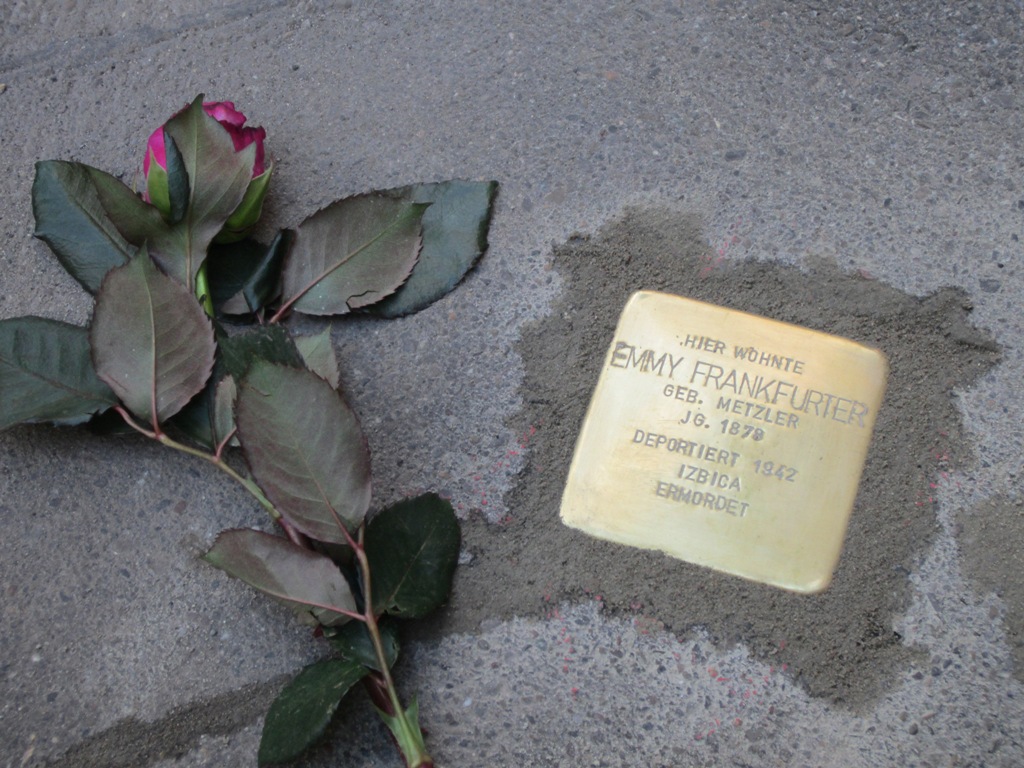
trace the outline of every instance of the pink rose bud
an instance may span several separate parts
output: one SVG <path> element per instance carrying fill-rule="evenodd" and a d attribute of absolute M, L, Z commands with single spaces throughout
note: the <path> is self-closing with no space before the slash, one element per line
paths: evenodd
<path fill-rule="evenodd" d="M 236 153 L 255 143 L 255 157 L 252 172 L 252 179 L 242 201 L 228 220 L 217 237 L 217 242 L 230 242 L 242 239 L 255 224 L 260 216 L 272 168 L 266 168 L 264 143 L 266 132 L 263 127 L 245 127 L 246 116 L 234 108 L 233 102 L 204 102 L 203 110 L 216 120 L 230 134 Z M 166 153 L 164 127 L 160 126 L 149 138 L 143 164 L 146 186 L 144 198 L 158 208 L 165 217 L 170 217 L 170 202 L 166 169 Z"/>

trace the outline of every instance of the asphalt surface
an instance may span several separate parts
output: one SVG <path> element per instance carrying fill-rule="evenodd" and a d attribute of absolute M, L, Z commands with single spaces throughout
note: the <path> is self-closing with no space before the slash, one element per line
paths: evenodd
<path fill-rule="evenodd" d="M 355 322 L 336 331 L 349 389 L 374 451 L 380 502 L 430 487 L 449 495 L 462 515 L 516 516 L 504 501 L 530 451 L 507 422 L 522 406 L 522 363 L 514 344 L 523 325 L 546 315 L 562 289 L 551 249 L 574 234 L 594 232 L 628 206 L 663 206 L 700 217 L 708 245 L 728 261 L 749 258 L 799 265 L 823 258 L 913 295 L 958 286 L 973 303 L 973 322 L 1001 345 L 1002 362 L 956 398 L 974 459 L 932 479 L 940 532 L 910 574 L 912 604 L 889 622 L 926 662 L 899 670 L 865 706 L 847 707 L 807 695 L 798 675 L 694 627 L 675 634 L 659 631 L 657 616 L 605 614 L 596 600 L 557 605 L 523 618 L 484 621 L 476 631 L 411 644 L 400 669 L 402 691 L 418 693 L 429 742 L 440 765 L 1013 766 L 1024 764 L 1024 677 L 1012 654 L 1021 646 L 1020 525 L 1004 528 L 1011 555 L 987 579 L 971 580 L 987 551 L 965 546 L 961 516 L 995 498 L 1019 515 L 1022 469 L 1024 157 L 1024 2 L 667 2 L 405 3 L 269 1 L 151 3 L 4 0 L 0 22 L 0 318 L 37 314 L 85 324 L 91 302 L 33 235 L 30 186 L 36 160 L 74 158 L 133 182 L 149 132 L 198 93 L 234 103 L 266 130 L 277 167 L 266 226 L 290 226 L 335 198 L 369 189 L 444 178 L 497 179 L 501 184 L 489 253 L 463 286 L 430 310 L 390 325 Z M 288 615 L 195 559 L 222 527 L 263 524 L 258 509 L 214 472 L 137 440 L 101 440 L 79 431 L 24 427 L 0 435 L 0 766 L 253 766 L 263 710 L 284 677 L 324 651 Z M 400 762 L 365 703 L 355 701 L 310 765 L 394 766 Z"/>

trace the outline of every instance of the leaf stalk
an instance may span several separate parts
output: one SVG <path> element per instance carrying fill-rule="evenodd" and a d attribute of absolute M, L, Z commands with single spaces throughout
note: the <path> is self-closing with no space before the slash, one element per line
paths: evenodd
<path fill-rule="evenodd" d="M 165 446 L 186 454 L 200 458 L 212 464 L 244 487 L 266 510 L 275 521 L 282 520 L 281 514 L 252 479 L 243 476 L 236 471 L 222 459 L 220 449 L 212 454 L 179 442 L 170 437 L 162 431 L 151 431 L 139 425 L 123 407 L 118 406 L 114 409 L 120 414 L 129 427 L 150 438 L 156 440 Z"/>
<path fill-rule="evenodd" d="M 363 543 L 365 523 L 360 525 L 357 539 L 353 537 L 341 520 L 336 516 L 340 528 L 357 559 L 363 584 L 365 605 L 363 614 L 355 614 L 336 608 L 331 609 L 365 622 L 376 655 L 379 671 L 373 674 L 371 697 L 380 717 L 389 728 L 409 768 L 433 768 L 434 762 L 427 752 L 424 737 L 418 723 L 418 709 L 415 701 L 407 710 L 402 704 L 389 665 L 373 603 L 371 567 Z M 167 447 L 209 462 L 240 484 L 264 507 L 273 519 L 279 523 L 290 540 L 299 546 L 310 548 L 309 540 L 285 519 L 254 481 L 240 474 L 227 464 L 220 455 L 227 439 L 212 453 L 178 442 L 159 429 L 149 430 L 139 424 L 125 408 L 117 405 L 116 410 L 130 427 Z"/>
<path fill-rule="evenodd" d="M 343 525 L 342 530 L 359 563 L 364 593 L 364 617 L 368 633 L 372 641 L 379 668 L 379 677 L 371 682 L 377 689 L 371 696 L 379 715 L 391 731 L 409 768 L 433 768 L 434 762 L 427 752 L 423 735 L 418 723 L 416 702 L 407 710 L 403 707 L 389 666 L 373 604 L 372 579 L 370 564 L 363 545 L 365 522 L 359 528 L 357 541 Z M 378 701 L 381 686 L 386 693 L 387 702 Z M 382 707 L 383 702 L 391 705 L 386 709 Z"/>

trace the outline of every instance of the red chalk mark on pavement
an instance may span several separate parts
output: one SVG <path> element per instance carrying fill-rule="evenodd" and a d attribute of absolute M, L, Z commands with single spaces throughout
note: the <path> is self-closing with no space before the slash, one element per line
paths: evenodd
<path fill-rule="evenodd" d="M 503 457 L 495 462 L 483 473 L 474 474 L 471 478 L 472 495 L 476 497 L 477 509 L 486 510 L 490 503 L 486 490 L 492 477 L 505 473 L 512 468 L 514 462 L 520 458 L 526 450 L 540 427 L 542 423 L 532 425 L 516 439 L 518 448 L 509 448 Z M 513 520 L 511 515 L 507 515 L 498 522 L 502 525 L 506 525 Z M 457 505 L 458 511 L 465 511 L 465 505 L 461 504 Z M 533 469 L 538 472 L 542 471 L 540 467 L 534 465 Z"/>
<path fill-rule="evenodd" d="M 742 218 L 738 218 L 729 228 L 723 241 L 713 253 L 707 254 L 700 257 L 703 264 L 699 272 L 699 277 L 706 277 L 724 262 L 730 248 L 740 243 L 741 239 L 737 231 L 742 224 Z"/>
<path fill-rule="evenodd" d="M 919 485 L 914 504 L 919 507 L 936 502 L 935 492 L 951 487 L 954 483 L 957 491 L 963 490 L 960 482 L 953 479 L 949 471 L 951 460 L 947 444 L 949 435 L 943 431 L 938 431 L 936 439 L 932 449 L 932 456 L 934 463 L 934 467 L 923 472 L 920 476 Z"/>

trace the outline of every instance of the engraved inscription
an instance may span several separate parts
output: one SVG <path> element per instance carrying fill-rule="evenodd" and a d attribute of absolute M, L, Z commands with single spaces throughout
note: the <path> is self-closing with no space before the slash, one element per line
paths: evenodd
<path fill-rule="evenodd" d="M 698 351 L 705 351 L 717 354 L 722 354 L 726 347 L 725 342 L 720 340 L 711 338 L 703 335 L 687 334 L 682 342 L 682 345 Z"/>
<path fill-rule="evenodd" d="M 804 376 L 808 362 L 795 356 L 738 344 L 697 332 L 681 335 L 679 344 L 691 352 L 690 359 L 657 348 L 618 340 L 614 341 L 608 365 L 629 372 L 681 380 L 687 382 L 658 385 L 663 402 L 672 404 L 678 434 L 639 425 L 631 427 L 630 444 L 636 447 L 686 457 L 686 463 L 678 464 L 671 475 L 655 481 L 653 495 L 698 508 L 743 517 L 752 511 L 750 502 L 744 498 L 744 491 L 760 482 L 796 484 L 801 473 L 795 466 L 759 455 L 745 461 L 737 448 L 747 443 L 753 448 L 765 442 L 773 434 L 779 436 L 800 431 L 805 424 L 801 417 L 829 420 L 848 427 L 863 428 L 869 407 L 859 400 L 755 371 L 710 361 L 705 355 L 725 356 L 729 348 L 738 362 Z M 708 440 L 693 439 L 707 430 Z M 713 420 L 711 414 L 716 412 L 728 418 Z M 728 441 L 728 447 L 715 441 Z"/>
<path fill-rule="evenodd" d="M 838 558 L 888 369 L 881 353 L 844 339 L 667 294 L 641 292 L 634 295 L 621 316 L 578 442 L 562 503 L 562 518 L 567 524 L 606 539 L 662 551 L 688 561 L 803 592 L 817 592 L 827 586 Z"/>
<path fill-rule="evenodd" d="M 679 453 L 687 457 L 711 463 L 722 464 L 726 466 L 735 467 L 740 457 L 738 452 L 727 450 L 704 443 L 668 436 L 663 434 L 646 432 L 637 428 L 634 433 L 633 442 L 651 448 L 660 448 L 672 453 Z"/>
<path fill-rule="evenodd" d="M 762 366 L 774 368 L 787 372 L 802 374 L 804 370 L 805 362 L 791 357 L 759 349 L 753 346 L 734 346 L 734 355 L 736 359 L 758 364 Z"/>
<path fill-rule="evenodd" d="M 799 426 L 799 419 L 797 415 L 776 409 L 770 406 L 732 398 L 718 397 L 717 409 L 767 423 L 794 429 Z"/>
<path fill-rule="evenodd" d="M 692 465 L 682 464 L 677 474 L 678 479 L 701 485 L 710 485 L 716 488 L 725 489 L 733 491 L 742 491 L 742 485 L 739 477 L 716 471 L 710 471 L 704 468 Z"/>
<path fill-rule="evenodd" d="M 820 418 L 833 420 L 843 424 L 865 428 L 869 409 L 866 403 L 846 397 L 801 386 L 791 382 L 748 373 L 701 360 L 696 360 L 688 383 L 714 389 L 718 392 L 728 391 L 737 396 L 746 396 L 770 405 L 781 405 L 795 411 Z"/>
<path fill-rule="evenodd" d="M 721 494 L 693 490 L 687 487 L 666 482 L 658 481 L 654 492 L 656 496 L 696 507 L 729 514 L 738 517 L 745 517 L 750 506 L 748 502 L 743 502 Z"/>
<path fill-rule="evenodd" d="M 652 373 L 658 376 L 664 376 L 673 377 L 676 369 L 684 360 L 683 356 L 676 357 L 667 352 L 660 352 L 651 348 L 646 349 L 623 341 L 615 341 L 609 365 L 612 367 L 635 370 L 641 373 Z"/>
<path fill-rule="evenodd" d="M 753 463 L 755 472 L 766 477 L 771 477 L 788 482 L 795 482 L 798 473 L 797 469 L 788 466 L 784 464 L 777 464 L 772 461 L 767 461 L 755 460 Z"/>

